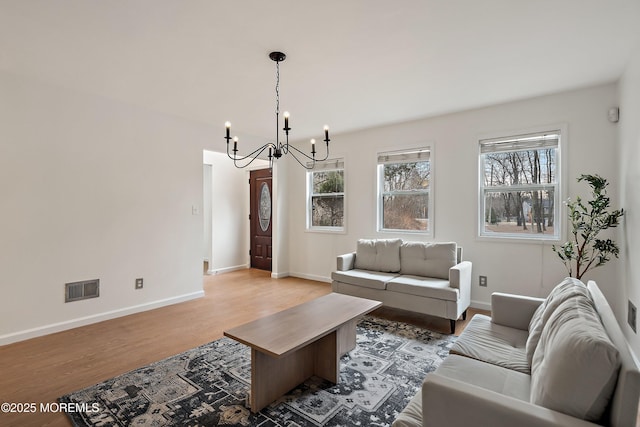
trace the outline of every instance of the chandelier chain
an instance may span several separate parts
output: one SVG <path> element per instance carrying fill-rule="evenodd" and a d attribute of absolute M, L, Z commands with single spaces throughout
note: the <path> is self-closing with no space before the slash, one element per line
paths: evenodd
<path fill-rule="evenodd" d="M 276 116 L 279 116 L 279 84 L 280 76 L 279 65 L 279 61 L 276 61 L 276 85 L 275 89 L 276 93 Z"/>

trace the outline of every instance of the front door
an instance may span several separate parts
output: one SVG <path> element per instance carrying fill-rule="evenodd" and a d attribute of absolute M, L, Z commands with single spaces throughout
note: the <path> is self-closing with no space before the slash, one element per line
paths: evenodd
<path fill-rule="evenodd" d="M 272 266 L 272 182 L 271 169 L 250 171 L 250 230 L 251 236 L 250 249 L 251 267 L 271 271 Z"/>

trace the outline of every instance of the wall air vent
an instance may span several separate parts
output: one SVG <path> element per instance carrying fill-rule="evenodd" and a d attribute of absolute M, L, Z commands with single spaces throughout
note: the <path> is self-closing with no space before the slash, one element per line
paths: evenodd
<path fill-rule="evenodd" d="M 65 303 L 70 302 L 92 298 L 99 297 L 99 279 L 90 280 L 70 283 L 65 284 Z"/>

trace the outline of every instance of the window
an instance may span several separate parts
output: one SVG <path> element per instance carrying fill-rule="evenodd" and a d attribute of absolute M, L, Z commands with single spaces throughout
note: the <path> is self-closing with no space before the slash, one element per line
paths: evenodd
<path fill-rule="evenodd" d="M 307 228 L 312 230 L 343 231 L 345 226 L 344 219 L 345 196 L 344 189 L 344 160 L 338 159 L 315 164 L 315 168 L 307 172 L 308 192 L 308 201 Z"/>
<path fill-rule="evenodd" d="M 481 140 L 479 144 L 480 152 L 480 236 L 491 237 L 519 238 L 543 240 L 557 240 L 559 236 L 560 164 L 559 160 L 560 138 L 560 130 L 495 139 Z"/>
<path fill-rule="evenodd" d="M 427 233 L 433 234 L 433 227 L 429 212 L 433 212 L 431 192 L 432 181 L 431 176 L 431 153 L 429 147 L 412 150 L 382 153 L 378 153 L 378 229 L 385 231 L 403 231 Z"/>

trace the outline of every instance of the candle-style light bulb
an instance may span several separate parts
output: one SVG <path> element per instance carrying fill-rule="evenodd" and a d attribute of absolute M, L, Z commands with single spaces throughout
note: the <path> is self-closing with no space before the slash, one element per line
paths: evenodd
<path fill-rule="evenodd" d="M 328 133 L 329 129 L 328 125 L 326 125 L 324 126 L 325 140 L 328 140 L 329 139 L 329 135 Z"/>
<path fill-rule="evenodd" d="M 234 144 L 234 148 L 233 150 L 234 152 L 237 151 L 237 147 L 238 137 L 236 136 L 233 137 Z"/>
<path fill-rule="evenodd" d="M 311 144 L 311 153 L 314 154 L 316 153 L 315 148 L 315 139 L 312 139 L 310 140 Z"/>
<path fill-rule="evenodd" d="M 289 125 L 289 116 L 290 116 L 289 112 L 285 111 L 283 114 L 284 118 L 284 125 L 285 129 L 288 129 Z"/>
<path fill-rule="evenodd" d="M 226 135 L 227 140 L 230 136 L 230 131 L 231 123 L 228 121 L 225 122 L 226 134 Z"/>

